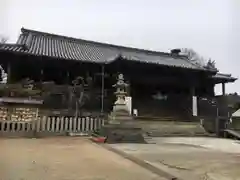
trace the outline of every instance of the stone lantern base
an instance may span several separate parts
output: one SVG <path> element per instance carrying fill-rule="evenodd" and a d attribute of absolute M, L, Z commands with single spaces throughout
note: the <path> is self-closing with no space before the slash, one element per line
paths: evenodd
<path fill-rule="evenodd" d="M 128 111 L 126 105 L 118 106 L 120 105 L 115 105 L 113 109 L 113 110 L 109 116 L 109 119 L 107 124 L 103 126 L 99 133 L 100 136 L 102 136 L 106 137 L 106 142 L 109 143 L 145 143 L 142 130 L 139 126 L 138 128 L 136 121 L 135 123 L 132 117 Z"/>
<path fill-rule="evenodd" d="M 142 129 L 134 126 L 130 126 L 126 124 L 108 124 L 101 128 L 100 135 L 102 135 L 106 137 L 106 143 L 146 143 L 142 134 Z"/>

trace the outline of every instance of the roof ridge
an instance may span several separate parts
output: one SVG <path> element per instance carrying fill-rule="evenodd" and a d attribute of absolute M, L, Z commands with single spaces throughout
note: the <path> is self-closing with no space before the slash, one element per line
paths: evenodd
<path fill-rule="evenodd" d="M 52 36 L 64 39 L 71 40 L 76 41 L 74 42 L 80 41 L 82 42 L 94 44 L 106 46 L 116 48 L 126 49 L 136 51 L 141 51 L 146 53 L 170 56 L 174 58 L 174 57 L 179 58 L 187 58 L 183 55 L 172 55 L 171 53 L 158 51 L 144 49 L 131 47 L 120 45 L 113 44 L 101 42 L 89 40 L 78 38 L 71 37 L 63 35 L 51 33 L 40 31 L 28 29 L 22 27 L 21 30 L 22 33 L 26 33 L 41 34 L 45 35 Z"/>
<path fill-rule="evenodd" d="M 230 77 L 233 75 L 230 74 L 218 73 L 216 74 L 221 75 L 222 75 Z"/>

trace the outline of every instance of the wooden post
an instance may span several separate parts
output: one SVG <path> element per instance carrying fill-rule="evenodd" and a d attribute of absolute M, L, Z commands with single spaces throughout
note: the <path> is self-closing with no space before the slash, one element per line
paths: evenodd
<path fill-rule="evenodd" d="M 69 81 L 70 83 L 69 79 L 69 75 L 70 77 L 69 72 L 68 70 L 67 73 L 67 77 L 66 81 L 68 81 L 65 83 L 70 84 Z"/>
<path fill-rule="evenodd" d="M 191 96 L 195 96 L 195 92 L 196 94 L 195 89 L 192 85 L 191 90 Z"/>
<path fill-rule="evenodd" d="M 225 83 L 222 83 L 222 95 L 225 95 Z"/>
<path fill-rule="evenodd" d="M 44 70 L 42 69 L 41 68 L 40 79 L 41 84 L 43 81 Z"/>
<path fill-rule="evenodd" d="M 219 131 L 220 133 L 219 129 L 220 131 L 219 126 L 219 111 L 218 113 L 219 109 L 218 111 L 218 106 L 216 103 L 216 125 L 215 123 L 216 127 L 216 134 L 218 138 L 219 136 Z"/>

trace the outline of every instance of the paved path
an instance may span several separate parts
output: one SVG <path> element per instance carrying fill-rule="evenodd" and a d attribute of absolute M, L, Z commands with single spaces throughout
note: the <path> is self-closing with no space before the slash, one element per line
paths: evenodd
<path fill-rule="evenodd" d="M 235 141 L 223 139 L 207 138 L 153 138 L 151 141 L 156 144 L 119 144 L 111 145 L 111 147 L 124 152 L 144 161 L 164 171 L 182 179 L 187 180 L 240 180 L 240 144 Z"/>
<path fill-rule="evenodd" d="M 160 144 L 166 142 L 164 143 L 177 144 L 188 145 L 192 145 L 205 148 L 212 150 L 219 151 L 219 152 L 232 153 L 240 154 L 240 141 L 230 139 L 212 138 L 199 137 L 191 138 L 178 137 L 174 137 L 172 138 L 157 138 L 153 139 L 157 144 L 160 143 Z"/>
<path fill-rule="evenodd" d="M 157 175 L 120 156 L 97 145 L 90 142 L 85 139 L 81 138 L 66 137 L 66 138 L 61 137 L 59 138 L 33 139 L 0 139 L 0 179 L 7 180 L 165 180 Z"/>

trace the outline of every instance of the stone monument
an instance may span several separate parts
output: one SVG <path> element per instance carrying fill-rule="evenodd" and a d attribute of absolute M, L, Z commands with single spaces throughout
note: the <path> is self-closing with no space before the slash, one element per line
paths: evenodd
<path fill-rule="evenodd" d="M 114 85 L 112 86 L 116 88 L 115 96 L 116 94 L 116 100 L 114 104 L 113 109 L 109 116 L 108 123 L 101 129 L 100 134 L 106 137 L 107 137 L 106 142 L 109 143 L 124 143 L 128 142 L 137 143 L 144 143 L 144 137 L 143 137 L 141 128 L 137 126 L 132 117 L 126 104 L 125 98 L 127 94 L 126 89 L 129 85 L 124 82 L 124 79 L 123 74 L 119 74 L 117 81 L 118 82 Z"/>

